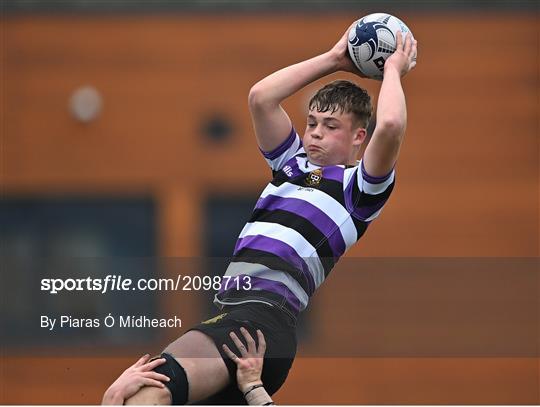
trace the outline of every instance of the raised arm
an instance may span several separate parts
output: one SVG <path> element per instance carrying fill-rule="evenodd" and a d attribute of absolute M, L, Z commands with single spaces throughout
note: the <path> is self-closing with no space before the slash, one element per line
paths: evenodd
<path fill-rule="evenodd" d="M 363 163 L 367 173 L 374 177 L 381 177 L 387 175 L 395 165 L 404 136 L 407 122 L 407 114 L 405 97 L 401 83 L 401 77 L 410 71 L 416 65 L 417 43 L 408 33 L 404 41 L 400 31 L 398 31 L 396 52 L 385 62 L 384 71 L 384 76 L 379 95 L 377 107 L 377 123 L 372 137 L 363 156 Z"/>
<path fill-rule="evenodd" d="M 271 74 L 254 85 L 250 91 L 248 101 L 254 127 L 259 147 L 266 152 L 272 151 L 286 139 L 290 132 L 292 124 L 290 118 L 281 106 L 281 102 L 305 86 L 329 74 L 342 70 L 360 74 L 343 51 L 347 49 L 347 40 L 349 28 L 336 45 L 327 52 L 312 58 L 287 67 Z"/>

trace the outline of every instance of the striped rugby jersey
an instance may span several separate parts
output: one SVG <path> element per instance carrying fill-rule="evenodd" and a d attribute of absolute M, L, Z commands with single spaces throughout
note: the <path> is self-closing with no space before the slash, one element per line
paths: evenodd
<path fill-rule="evenodd" d="M 335 165 L 322 167 L 310 164 L 299 136 L 293 128 L 287 139 L 272 152 L 262 152 L 273 172 L 273 179 L 263 191 L 257 202 L 251 217 L 241 232 L 236 244 L 232 259 L 214 301 L 219 306 L 249 302 L 264 302 L 280 307 L 295 317 L 307 306 L 309 299 L 326 278 L 338 260 L 365 232 L 370 222 L 378 216 L 391 193 L 394 186 L 395 170 L 384 177 L 373 177 L 366 173 L 362 161 L 356 166 Z"/>

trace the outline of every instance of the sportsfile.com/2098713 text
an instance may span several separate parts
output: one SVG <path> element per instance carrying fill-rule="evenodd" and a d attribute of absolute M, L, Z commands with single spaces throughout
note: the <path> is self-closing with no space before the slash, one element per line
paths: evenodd
<path fill-rule="evenodd" d="M 203 276 L 177 275 L 176 278 L 141 278 L 135 280 L 118 275 L 108 275 L 103 278 L 94 278 L 90 277 L 82 278 L 45 278 L 41 279 L 41 291 L 45 291 L 51 294 L 56 294 L 63 291 L 96 291 L 102 294 L 115 291 L 215 291 L 220 290 L 223 284 L 225 289 L 234 288 L 238 290 L 247 290 L 251 289 L 251 278 L 248 276 Z"/>

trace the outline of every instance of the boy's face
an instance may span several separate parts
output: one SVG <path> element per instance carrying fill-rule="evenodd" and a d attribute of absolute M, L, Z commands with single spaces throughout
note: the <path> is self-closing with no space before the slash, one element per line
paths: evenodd
<path fill-rule="evenodd" d="M 360 127 L 354 127 L 354 123 L 352 113 L 341 113 L 339 110 L 334 112 L 319 112 L 315 109 L 311 109 L 308 114 L 306 130 L 303 139 L 303 144 L 309 160 L 313 164 L 321 166 L 347 164 L 355 164 L 356 156 L 362 143 L 365 138 L 366 130 Z"/>

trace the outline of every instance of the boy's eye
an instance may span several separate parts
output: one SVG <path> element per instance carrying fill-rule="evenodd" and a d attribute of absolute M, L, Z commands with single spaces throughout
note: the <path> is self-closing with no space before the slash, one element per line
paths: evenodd
<path fill-rule="evenodd" d="M 314 123 L 308 123 L 307 126 L 310 127 L 314 127 L 317 125 Z"/>
<path fill-rule="evenodd" d="M 336 126 L 328 125 L 327 127 L 330 129 L 336 129 Z"/>

